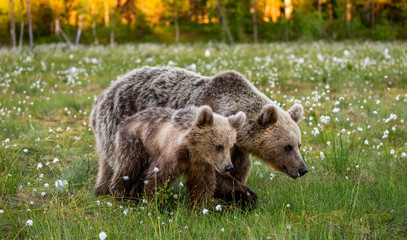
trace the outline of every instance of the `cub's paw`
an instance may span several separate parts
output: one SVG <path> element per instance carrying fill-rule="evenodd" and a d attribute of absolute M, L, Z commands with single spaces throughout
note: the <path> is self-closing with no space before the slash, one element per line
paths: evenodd
<path fill-rule="evenodd" d="M 235 201 L 239 203 L 243 210 L 252 210 L 255 208 L 258 196 L 257 195 L 253 190 L 246 186 L 245 187 L 245 188 L 239 191 L 235 191 L 234 195 Z"/>

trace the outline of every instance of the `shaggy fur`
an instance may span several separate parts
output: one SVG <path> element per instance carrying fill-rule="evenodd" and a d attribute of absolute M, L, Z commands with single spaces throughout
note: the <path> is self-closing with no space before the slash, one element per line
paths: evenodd
<path fill-rule="evenodd" d="M 232 166 L 230 152 L 236 141 L 236 132 L 244 123 L 246 115 L 242 112 L 227 118 L 213 113 L 209 106 L 198 107 L 190 107 L 176 111 L 168 108 L 153 108 L 142 111 L 124 121 L 118 131 L 116 139 L 116 148 L 113 155 L 108 164 L 112 169 L 113 174 L 108 189 L 104 189 L 105 192 L 110 191 L 117 197 L 134 197 L 143 192 L 143 183 L 145 183 L 145 192 L 150 198 L 166 184 L 171 182 L 182 174 L 186 174 L 190 201 L 191 205 L 199 204 L 213 198 L 216 185 L 216 173 L 225 174 Z"/>
<path fill-rule="evenodd" d="M 249 174 L 251 163 L 250 153 L 255 155 L 276 169 L 294 178 L 301 175 L 306 169 L 305 164 L 300 154 L 299 148 L 301 141 L 301 134 L 297 124 L 303 113 L 302 105 L 296 104 L 287 112 L 277 106 L 241 75 L 235 71 L 224 72 L 211 77 L 207 77 L 179 68 L 144 67 L 130 72 L 103 92 L 95 103 L 91 116 L 91 122 L 96 138 L 100 161 L 99 175 L 97 181 L 96 191 L 102 194 L 104 188 L 99 186 L 103 184 L 105 177 L 110 178 L 111 170 L 106 163 L 115 150 L 115 135 L 123 120 L 137 112 L 154 107 L 167 107 L 177 109 L 189 106 L 196 106 L 209 105 L 216 112 L 226 116 L 242 111 L 247 114 L 247 121 L 237 135 L 237 143 L 231 154 L 234 167 L 230 175 L 217 174 L 215 196 L 227 199 L 242 199 L 243 205 L 256 203 L 257 195 L 244 184 Z"/>

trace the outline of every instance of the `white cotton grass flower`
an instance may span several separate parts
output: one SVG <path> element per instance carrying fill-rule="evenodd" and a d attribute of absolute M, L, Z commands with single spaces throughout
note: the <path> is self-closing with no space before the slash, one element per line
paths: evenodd
<path fill-rule="evenodd" d="M 101 232 L 100 232 L 98 236 L 100 240 L 105 240 L 107 238 L 107 234 L 103 231 Z"/>
<path fill-rule="evenodd" d="M 41 169 L 43 166 L 43 164 L 42 163 L 38 163 L 37 166 L 37 170 Z"/>
<path fill-rule="evenodd" d="M 222 207 L 219 203 L 215 208 L 216 211 L 222 211 Z"/>
<path fill-rule="evenodd" d="M 4 210 L 0 209 L 0 214 L 3 214 L 4 212 Z"/>
<path fill-rule="evenodd" d="M 365 145 L 369 145 L 369 141 L 367 140 L 365 140 L 364 143 Z"/>
<path fill-rule="evenodd" d="M 64 188 L 67 184 L 68 186 L 68 184 L 67 180 L 58 180 L 56 181 L 55 182 L 55 187 L 58 188 Z"/>
<path fill-rule="evenodd" d="M 395 154 L 395 150 L 393 149 L 391 149 L 390 152 L 391 155 L 394 155 Z"/>
<path fill-rule="evenodd" d="M 29 220 L 27 220 L 25 225 L 29 227 L 33 226 L 33 222 L 30 218 Z"/>
<path fill-rule="evenodd" d="M 401 157 L 403 158 L 407 157 L 407 155 L 404 151 L 402 154 L 401 152 Z"/>
<path fill-rule="evenodd" d="M 323 152 L 320 152 L 321 161 L 322 160 L 326 159 L 325 158 L 325 156 Z"/>
<path fill-rule="evenodd" d="M 59 163 L 59 159 L 58 158 L 54 158 L 53 160 L 53 164 L 57 163 L 58 161 Z"/>
<path fill-rule="evenodd" d="M 159 173 L 159 168 L 155 167 L 154 166 L 153 172 L 157 173 L 158 171 Z"/>
<path fill-rule="evenodd" d="M 202 212 L 204 215 L 207 214 L 208 214 L 209 210 L 204 208 Z"/>
<path fill-rule="evenodd" d="M 273 180 L 275 178 L 275 174 L 271 173 L 270 174 L 270 180 Z"/>
<path fill-rule="evenodd" d="M 24 154 L 25 153 L 28 153 L 28 149 L 23 149 Z"/>

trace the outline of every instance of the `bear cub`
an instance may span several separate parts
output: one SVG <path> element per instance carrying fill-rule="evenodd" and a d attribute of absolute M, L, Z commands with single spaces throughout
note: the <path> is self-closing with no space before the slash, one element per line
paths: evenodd
<path fill-rule="evenodd" d="M 170 183 L 182 174 L 185 174 L 190 204 L 195 205 L 205 203 L 213 197 L 216 185 L 216 173 L 225 174 L 233 169 L 230 152 L 236 142 L 236 134 L 246 120 L 246 115 L 242 112 L 226 117 L 213 113 L 212 109 L 206 105 L 201 107 L 188 107 L 177 110 L 166 108 L 151 108 L 140 112 L 126 119 L 120 126 L 116 136 L 116 148 L 109 164 L 112 168 L 113 172 L 109 188 L 110 192 L 117 197 L 136 197 L 144 191 L 150 199 L 154 196 L 155 192 Z"/>

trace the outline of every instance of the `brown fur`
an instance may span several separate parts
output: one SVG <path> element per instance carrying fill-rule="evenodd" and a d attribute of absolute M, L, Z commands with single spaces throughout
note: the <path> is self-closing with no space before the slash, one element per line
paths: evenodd
<path fill-rule="evenodd" d="M 258 90 L 246 79 L 239 73 L 232 71 L 220 73 L 214 76 L 206 77 L 180 68 L 158 67 L 144 67 L 130 72 L 102 93 L 95 104 L 91 116 L 91 123 L 96 137 L 101 169 L 108 173 L 108 169 L 101 168 L 111 157 L 116 148 L 115 141 L 115 136 L 124 119 L 142 110 L 154 107 L 167 107 L 175 109 L 183 108 L 187 106 L 196 106 L 209 105 L 215 112 L 227 116 L 241 111 L 247 114 L 247 121 L 237 134 L 237 142 L 231 153 L 234 169 L 227 175 L 217 175 L 216 190 L 216 196 L 225 196 L 228 200 L 230 196 L 242 196 L 242 204 L 255 203 L 258 195 L 244 184 L 250 172 L 251 160 L 250 153 L 255 155 L 274 168 L 294 178 L 300 175 L 300 171 L 306 169 L 305 164 L 299 152 L 299 145 L 301 141 L 301 135 L 297 124 L 302 116 L 303 110 L 302 105 L 296 104 L 288 111 L 284 111 Z M 99 176 L 97 182 L 97 191 L 103 184 L 103 178 Z M 289 146 L 293 147 L 291 151 L 284 150 Z"/>
<path fill-rule="evenodd" d="M 124 121 L 119 129 L 116 139 L 116 148 L 109 164 L 113 170 L 113 174 L 110 180 L 110 185 L 103 192 L 110 192 L 117 197 L 137 197 L 144 190 L 150 198 L 167 183 L 173 182 L 180 174 L 186 174 L 190 201 L 192 205 L 201 203 L 213 198 L 216 185 L 216 173 L 225 174 L 225 168 L 231 164 L 230 150 L 236 142 L 236 132 L 242 126 L 245 119 L 245 113 L 240 113 L 226 118 L 212 112 L 211 108 L 204 106 L 199 108 L 193 107 L 177 110 L 158 108 L 153 108 L 140 112 Z M 219 150 L 216 146 L 222 146 Z M 128 177 L 127 181 L 124 176 Z"/>

